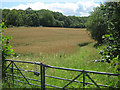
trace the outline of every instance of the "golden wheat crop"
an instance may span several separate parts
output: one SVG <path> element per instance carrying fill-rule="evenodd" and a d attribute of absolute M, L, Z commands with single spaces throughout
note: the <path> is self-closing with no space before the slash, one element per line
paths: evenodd
<path fill-rule="evenodd" d="M 32 53 L 36 54 L 43 53 L 57 53 L 61 52 L 68 53 L 75 52 L 77 49 L 79 43 L 88 42 L 92 42 L 93 40 L 88 36 L 89 32 L 84 29 L 74 28 L 64 28 L 42 27 L 21 27 L 17 28 L 9 28 L 5 30 L 4 34 L 8 36 L 12 36 L 14 38 L 10 40 L 10 43 L 13 47 L 15 53 Z"/>

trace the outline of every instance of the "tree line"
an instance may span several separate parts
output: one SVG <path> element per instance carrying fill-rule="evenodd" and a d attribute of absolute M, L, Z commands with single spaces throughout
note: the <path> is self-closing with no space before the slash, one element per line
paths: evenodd
<path fill-rule="evenodd" d="M 1 8 L 2 12 L 2 21 L 4 21 L 6 26 L 8 27 L 15 26 L 29 26 L 36 27 L 40 26 L 51 27 L 60 27 L 75 28 L 85 28 L 85 24 L 87 20 L 88 17 L 84 17 L 70 16 L 66 16 L 59 12 L 55 12 L 48 10 L 43 9 L 39 10 L 33 10 L 30 8 L 25 9 L 27 10 L 23 10 L 19 9 L 19 10 L 14 9 L 12 10 L 8 9 L 4 9 L 2 10 Z"/>
<path fill-rule="evenodd" d="M 114 68 L 117 73 L 120 73 L 120 1 L 118 2 L 105 2 L 105 3 L 100 5 L 99 7 L 95 8 L 94 9 L 94 10 L 89 17 L 86 25 L 88 30 L 91 32 L 91 37 L 95 40 L 96 40 L 98 45 L 102 45 L 103 44 L 104 46 L 103 50 L 102 50 L 99 52 L 102 57 L 101 56 L 102 61 L 101 59 L 102 63 L 104 61 L 110 63 L 113 68 Z M 119 83 L 118 81 L 118 85 L 120 88 L 120 77 L 119 75 L 118 79 Z"/>

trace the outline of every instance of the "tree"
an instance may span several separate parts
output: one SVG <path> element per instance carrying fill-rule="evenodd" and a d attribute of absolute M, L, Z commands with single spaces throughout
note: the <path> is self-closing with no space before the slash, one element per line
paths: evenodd
<path fill-rule="evenodd" d="M 15 10 L 11 10 L 6 17 L 6 24 L 9 25 L 17 26 L 21 26 L 23 22 L 22 17 L 17 11 L 18 10 L 13 9 Z"/>
<path fill-rule="evenodd" d="M 120 2 L 107 2 L 105 3 L 100 5 L 100 7 L 95 8 L 93 12 L 91 14 L 88 20 L 87 25 L 88 26 L 88 30 L 90 30 L 91 34 L 94 39 L 98 41 L 98 43 L 104 43 L 104 49 L 100 51 L 100 55 L 102 56 L 102 61 L 104 61 L 110 63 L 111 65 L 115 70 L 115 72 L 120 73 Z M 118 76 L 118 85 L 120 88 L 120 76 Z"/>
<path fill-rule="evenodd" d="M 91 37 L 96 41 L 97 41 L 98 44 L 104 43 L 103 42 L 102 36 L 105 34 L 106 34 L 107 27 L 106 22 L 107 21 L 106 18 L 107 20 L 106 16 L 103 16 L 107 13 L 106 12 L 105 10 L 101 10 L 103 6 L 102 4 L 100 7 L 94 8 L 94 11 L 90 13 L 92 15 L 90 15 L 86 24 L 87 30 L 91 32 Z"/>
<path fill-rule="evenodd" d="M 108 2 L 110 3 L 106 3 L 104 6 L 104 8 L 107 12 L 106 13 L 107 16 L 111 16 L 111 17 L 107 22 L 107 34 L 106 34 L 103 36 L 105 44 L 106 44 L 106 46 L 103 51 L 100 52 L 100 53 L 105 59 L 108 63 L 112 63 L 117 64 L 115 63 L 120 63 L 120 55 L 119 57 L 120 53 L 120 11 L 119 13 L 120 8 L 120 4 L 119 4 L 116 2 Z M 117 59 L 119 60 L 114 60 Z"/>
<path fill-rule="evenodd" d="M 4 21 L 6 25 L 7 20 L 6 22 L 6 19 L 6 18 L 8 14 L 10 11 L 10 9 L 3 9 L 2 12 L 2 16 L 1 14 L 2 18 L 2 21 Z"/>
<path fill-rule="evenodd" d="M 104 61 L 108 62 L 109 63 L 114 67 L 116 72 L 119 73 L 120 73 L 120 11 L 119 13 L 120 9 L 120 1 L 118 2 L 111 2 L 105 3 L 104 7 L 103 5 L 104 10 L 106 10 L 106 15 L 110 18 L 107 22 L 107 35 L 106 33 L 103 37 L 106 44 L 105 47 L 100 53 L 101 54 L 103 59 L 105 59 Z M 118 85 L 120 88 L 120 76 L 118 76 Z"/>
<path fill-rule="evenodd" d="M 30 8 L 28 8 L 25 10 L 18 9 L 20 10 L 12 9 L 14 10 L 4 9 L 2 10 L 3 14 L 2 12 L 3 17 L 2 19 L 8 27 L 9 26 L 34 26 L 32 27 L 37 26 L 47 26 L 52 27 L 50 26 L 59 27 L 64 27 L 79 28 L 85 28 L 85 23 L 87 19 L 87 17 L 82 17 L 70 16 L 66 16 L 61 13 L 57 12 L 55 12 L 48 10 L 43 9 L 41 10 L 33 10 Z"/>
<path fill-rule="evenodd" d="M 41 22 L 43 26 L 53 26 L 55 21 L 54 17 L 53 16 L 50 12 L 44 12 L 42 17 Z"/>
<path fill-rule="evenodd" d="M 100 51 L 100 55 L 102 56 L 102 61 L 103 61 L 107 62 L 111 64 L 115 70 L 115 72 L 120 73 L 120 11 L 119 13 L 120 9 L 120 2 L 106 2 L 105 4 L 101 4 L 101 6 L 94 9 L 94 12 L 92 12 L 89 18 L 89 21 L 87 22 L 88 30 L 90 30 L 91 34 L 94 39 L 98 41 L 98 43 L 104 43 L 104 49 Z M 118 85 L 120 88 L 120 76 L 118 76 Z"/>

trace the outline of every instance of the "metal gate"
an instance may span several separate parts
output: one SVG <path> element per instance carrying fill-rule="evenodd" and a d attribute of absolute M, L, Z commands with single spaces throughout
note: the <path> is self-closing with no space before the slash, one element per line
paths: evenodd
<path fill-rule="evenodd" d="M 6 77 L 7 79 L 6 82 L 9 79 L 10 81 L 11 82 L 7 82 L 9 86 L 9 88 L 14 88 L 14 85 L 18 85 L 14 83 L 17 82 L 18 82 L 22 83 L 27 84 L 31 87 L 29 88 L 33 88 L 37 87 L 40 88 L 44 90 L 46 87 L 47 86 L 53 87 L 56 88 L 66 89 L 70 84 L 74 82 L 81 83 L 82 83 L 82 88 L 86 88 L 85 87 L 87 84 L 94 85 L 98 88 L 102 87 L 101 86 L 103 87 L 118 88 L 120 87 L 116 87 L 107 85 L 97 84 L 97 82 L 95 82 L 89 74 L 89 73 L 98 74 L 105 75 L 114 76 L 118 77 L 120 74 L 108 73 L 103 72 L 91 71 L 84 70 L 74 69 L 59 67 L 52 66 L 43 64 L 42 63 L 34 62 L 23 61 L 11 60 L 6 60 L 4 61 L 10 62 L 6 68 L 4 70 L 4 74 Z M 45 70 L 46 72 L 47 68 L 51 68 L 60 70 L 71 71 L 77 72 L 80 73 L 73 78 L 74 79 L 69 79 L 63 78 L 52 76 L 46 75 Z M 46 77 L 52 78 L 55 79 L 69 81 L 67 84 L 62 87 L 48 84 L 46 84 Z M 16 63 L 22 63 L 33 64 L 39 66 L 39 70 L 41 71 L 37 72 L 39 71 L 34 71 L 22 69 L 19 68 Z M 35 75 L 39 78 L 37 79 L 28 78 L 25 76 L 25 72 L 23 75 L 23 71 L 26 72 L 34 73 L 34 75 Z M 77 82 L 77 78 L 81 77 L 79 76 L 83 76 L 80 78 L 82 78 L 82 82 L 78 81 Z M 31 81 L 29 80 L 38 82 L 38 84 L 37 85 L 29 82 Z M 15 77 L 24 79 L 24 81 L 19 80 L 15 79 Z M 86 78 L 90 80 L 93 83 L 87 82 L 86 82 Z M 15 71 L 16 69 L 18 74 L 19 72 L 19 75 L 17 75 L 16 76 Z M 8 76 L 11 76 L 11 78 L 7 78 Z M 11 85 L 12 83 L 12 87 Z"/>

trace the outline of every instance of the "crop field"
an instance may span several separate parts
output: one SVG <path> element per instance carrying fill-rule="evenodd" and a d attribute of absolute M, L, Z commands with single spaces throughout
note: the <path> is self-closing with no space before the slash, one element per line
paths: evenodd
<path fill-rule="evenodd" d="M 22 27 L 20 28 L 9 28 L 5 30 L 5 35 L 14 37 L 13 38 L 10 42 L 13 47 L 15 53 L 25 53 L 23 54 L 31 53 L 35 54 L 46 53 L 71 53 L 76 51 L 78 46 L 78 44 L 83 43 L 89 42 L 93 42 L 93 40 L 88 36 L 89 32 L 84 29 L 65 28 L 61 28 L 45 27 Z"/>
<path fill-rule="evenodd" d="M 103 47 L 97 48 L 94 47 L 95 41 L 90 38 L 89 33 L 86 29 L 72 28 L 62 28 L 44 27 L 21 27 L 17 28 L 9 28 L 5 30 L 4 34 L 8 36 L 12 36 L 14 38 L 10 40 L 10 43 L 13 47 L 15 53 L 17 53 L 17 56 L 13 57 L 8 57 L 8 59 L 18 60 L 29 61 L 37 62 L 41 62 L 45 64 L 53 66 L 69 68 L 85 70 L 94 71 L 105 72 L 109 72 L 114 73 L 114 71 L 113 67 L 110 66 L 110 64 L 101 62 L 93 62 L 93 60 L 99 60 L 100 58 L 99 51 L 104 48 Z M 63 71 L 51 69 L 47 69 L 46 72 L 47 75 L 58 76 L 58 77 L 71 79 L 76 78 L 74 77 L 80 73 L 78 73 L 67 71 Z M 107 85 L 116 85 L 116 78 L 108 76 L 94 75 L 91 74 L 92 77 L 97 83 Z M 35 65 L 22 64 L 18 63 L 17 62 L 17 66 L 21 69 L 23 69 L 35 71 L 39 72 L 40 70 L 39 71 L 40 68 Z M 46 77 L 46 83 L 58 86 L 63 86 L 67 84 L 69 82 L 51 79 Z M 27 77 L 33 78 L 39 80 L 40 78 L 32 73 L 32 74 L 24 72 L 24 75 Z M 78 84 L 74 83 L 67 88 L 75 87 L 76 88 L 81 87 L 81 85 L 79 82 Z M 30 81 L 31 83 L 40 85 L 39 84 L 41 83 L 38 83 Z M 95 88 L 95 86 L 89 86 L 88 84 L 87 88 L 91 88 L 91 87 Z M 22 86 L 25 86 L 23 85 L 25 84 L 21 83 Z M 3 86 L 6 87 L 6 86 L 7 85 Z"/>
<path fill-rule="evenodd" d="M 62 28 L 44 27 L 20 27 L 18 28 L 9 28 L 4 31 L 5 35 L 9 36 L 9 35 L 13 37 L 10 42 L 13 47 L 14 52 L 17 53 L 17 57 L 13 57 L 12 59 L 18 60 L 31 61 L 41 62 L 45 64 L 56 66 L 71 68 L 81 69 L 90 70 L 111 72 L 113 71 L 109 68 L 106 68 L 110 65 L 108 64 L 104 63 L 94 63 L 93 60 L 99 60 L 100 58 L 99 52 L 102 48 L 103 47 L 96 49 L 94 46 L 95 41 L 90 38 L 89 33 L 86 29 L 74 28 Z M 9 58 L 11 59 L 11 57 L 7 57 Z M 96 66 L 97 64 L 97 68 Z"/>

